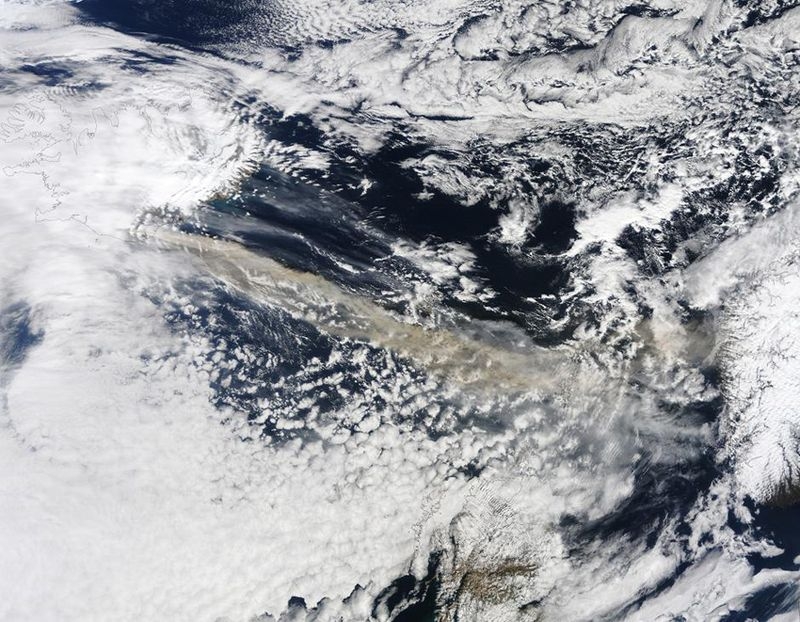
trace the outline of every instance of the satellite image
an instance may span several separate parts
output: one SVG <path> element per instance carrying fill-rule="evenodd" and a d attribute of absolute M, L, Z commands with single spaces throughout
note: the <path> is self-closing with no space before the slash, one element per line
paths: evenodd
<path fill-rule="evenodd" d="M 0 622 L 800 622 L 800 0 L 0 0 Z"/>

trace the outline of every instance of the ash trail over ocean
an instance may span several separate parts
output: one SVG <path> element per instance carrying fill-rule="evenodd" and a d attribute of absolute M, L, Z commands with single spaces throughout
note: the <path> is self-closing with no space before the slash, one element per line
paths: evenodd
<path fill-rule="evenodd" d="M 9 553 L 0 618 L 248 620 L 793 620 L 798 606 L 798 443 L 795 322 L 797 227 L 797 69 L 800 10 L 781 2 L 526 3 L 440 2 L 86 2 L 12 4 L 5 20 L 4 172 L 16 197 L 3 235 L 20 250 L 0 278 L 5 303 L 0 316 L 4 497 L 16 501 L 0 522 Z"/>

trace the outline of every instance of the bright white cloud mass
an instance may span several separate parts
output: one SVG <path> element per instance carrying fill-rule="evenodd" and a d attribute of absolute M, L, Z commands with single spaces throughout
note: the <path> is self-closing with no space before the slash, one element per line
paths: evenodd
<path fill-rule="evenodd" d="M 800 10 L 787 1 L 528 2 L 349 0 L 212 1 L 4 0 L 0 7 L 0 621 L 514 621 L 795 620 L 800 614 L 800 425 L 799 248 Z"/>

